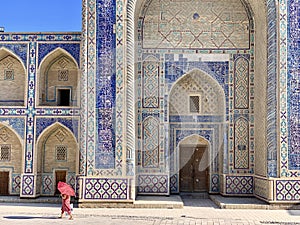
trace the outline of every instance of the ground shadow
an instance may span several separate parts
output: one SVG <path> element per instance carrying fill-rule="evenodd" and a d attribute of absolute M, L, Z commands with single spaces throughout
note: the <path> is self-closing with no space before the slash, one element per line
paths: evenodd
<path fill-rule="evenodd" d="M 51 217 L 47 216 L 45 217 L 33 216 L 5 216 L 2 218 L 7 219 L 12 219 L 16 220 L 18 219 L 22 220 L 27 219 L 59 219 L 58 217 L 50 216 Z"/>

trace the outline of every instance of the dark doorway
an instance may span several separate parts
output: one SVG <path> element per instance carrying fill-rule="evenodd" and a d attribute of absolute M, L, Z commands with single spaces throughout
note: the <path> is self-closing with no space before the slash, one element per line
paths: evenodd
<path fill-rule="evenodd" d="M 180 170 L 179 174 L 180 180 L 180 192 L 204 192 L 208 191 L 208 171 L 209 167 L 205 168 L 201 168 L 200 165 L 201 160 L 203 159 L 204 153 L 207 147 L 205 146 L 198 146 L 194 147 L 184 146 L 180 146 Z M 207 166 L 207 162 L 203 164 Z"/>
<path fill-rule="evenodd" d="M 58 189 L 57 190 L 57 185 L 59 181 L 64 182 L 66 182 L 66 171 L 55 171 L 56 182 L 55 191 L 55 195 L 59 195 L 60 193 Z"/>
<path fill-rule="evenodd" d="M 57 92 L 58 90 L 57 102 L 58 106 L 70 106 L 70 89 L 58 89 Z"/>
<path fill-rule="evenodd" d="M 0 195 L 9 195 L 9 172 L 0 172 Z"/>

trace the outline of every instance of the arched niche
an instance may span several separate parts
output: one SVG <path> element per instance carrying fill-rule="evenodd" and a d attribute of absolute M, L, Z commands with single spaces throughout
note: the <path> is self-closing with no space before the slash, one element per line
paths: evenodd
<path fill-rule="evenodd" d="M 181 77 L 174 83 L 171 89 L 169 96 L 169 115 L 206 115 L 219 116 L 223 117 L 223 121 L 225 117 L 225 96 L 224 91 L 217 81 L 203 71 L 196 69 L 194 69 Z"/>
<path fill-rule="evenodd" d="M 26 79 L 26 70 L 24 65 L 18 56 L 13 53 L 5 48 L 0 48 L 0 87 L 1 85 L 0 92 L 0 106 L 25 106 L 25 99 L 26 93 L 25 95 Z"/>
<path fill-rule="evenodd" d="M 193 134 L 184 138 L 182 141 L 180 141 L 177 148 L 178 152 L 178 166 L 179 164 L 178 172 L 179 182 L 178 186 L 179 192 L 208 192 L 210 185 L 210 167 L 211 163 L 210 158 L 210 142 L 203 137 L 197 134 Z"/>
<path fill-rule="evenodd" d="M 5 124 L 0 123 L 0 160 L 1 186 L 0 191 L 1 195 L 20 194 L 20 181 L 24 163 L 23 158 L 24 149 L 23 148 L 23 142 L 21 138 L 15 131 Z"/>
<path fill-rule="evenodd" d="M 79 67 L 76 61 L 68 52 L 61 48 L 57 48 L 57 49 L 48 54 L 42 61 L 40 65 L 39 72 L 38 87 L 38 105 L 41 106 L 65 106 L 63 107 L 78 106 L 79 104 L 78 100 L 79 82 Z"/>
<path fill-rule="evenodd" d="M 63 125 L 59 123 L 55 123 L 44 130 L 39 137 L 37 143 L 37 149 L 35 165 L 35 169 L 38 175 L 42 177 L 42 183 L 38 184 L 38 188 L 41 188 L 41 195 L 51 195 L 56 194 L 56 188 L 58 181 L 62 181 L 66 182 L 75 187 L 75 177 L 78 172 L 79 156 L 79 150 L 77 141 L 72 132 L 68 128 Z"/>

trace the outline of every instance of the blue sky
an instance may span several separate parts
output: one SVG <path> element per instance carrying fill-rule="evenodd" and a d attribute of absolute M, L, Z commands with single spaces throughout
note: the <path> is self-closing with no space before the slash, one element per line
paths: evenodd
<path fill-rule="evenodd" d="M 72 31 L 81 31 L 82 23 L 81 25 L 82 18 L 81 10 L 82 8 L 82 0 L 0 0 L 0 27 L 4 27 L 6 32 L 49 32 Z"/>

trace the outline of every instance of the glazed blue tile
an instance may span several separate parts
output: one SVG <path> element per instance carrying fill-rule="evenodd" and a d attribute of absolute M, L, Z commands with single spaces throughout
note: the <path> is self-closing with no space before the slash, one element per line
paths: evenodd
<path fill-rule="evenodd" d="M 76 61 L 79 66 L 80 64 L 80 43 L 62 43 L 58 44 L 54 43 L 39 43 L 38 46 L 38 60 L 39 58 L 38 64 L 39 66 L 44 57 L 57 48 L 61 48 L 67 51 Z"/>
<path fill-rule="evenodd" d="M 78 119 L 72 118 L 37 118 L 36 121 L 36 140 L 44 130 L 51 125 L 57 122 L 62 124 L 68 128 L 70 129 L 70 130 L 74 135 L 78 142 L 78 129 L 79 123 Z"/>
<path fill-rule="evenodd" d="M 24 139 L 25 131 L 25 119 L 23 118 L 14 118 L 10 117 L 12 118 L 0 118 L 0 122 L 5 124 L 8 123 L 9 125 L 10 126 L 19 134 L 22 139 Z"/>
<path fill-rule="evenodd" d="M 9 44 L 1 44 L 0 42 L 0 48 L 3 47 L 9 50 L 17 55 L 22 61 L 26 69 L 27 65 L 27 62 L 28 44 L 13 43 Z"/>
<path fill-rule="evenodd" d="M 298 1 L 290 0 L 289 3 L 287 16 L 288 14 L 288 66 L 288 92 L 287 90 L 288 95 L 287 100 L 288 108 L 289 138 L 289 169 L 296 170 L 300 170 L 300 78 L 299 74 L 300 68 L 299 62 L 300 56 L 299 47 L 300 37 L 300 33 L 298 16 L 300 7 Z"/>

